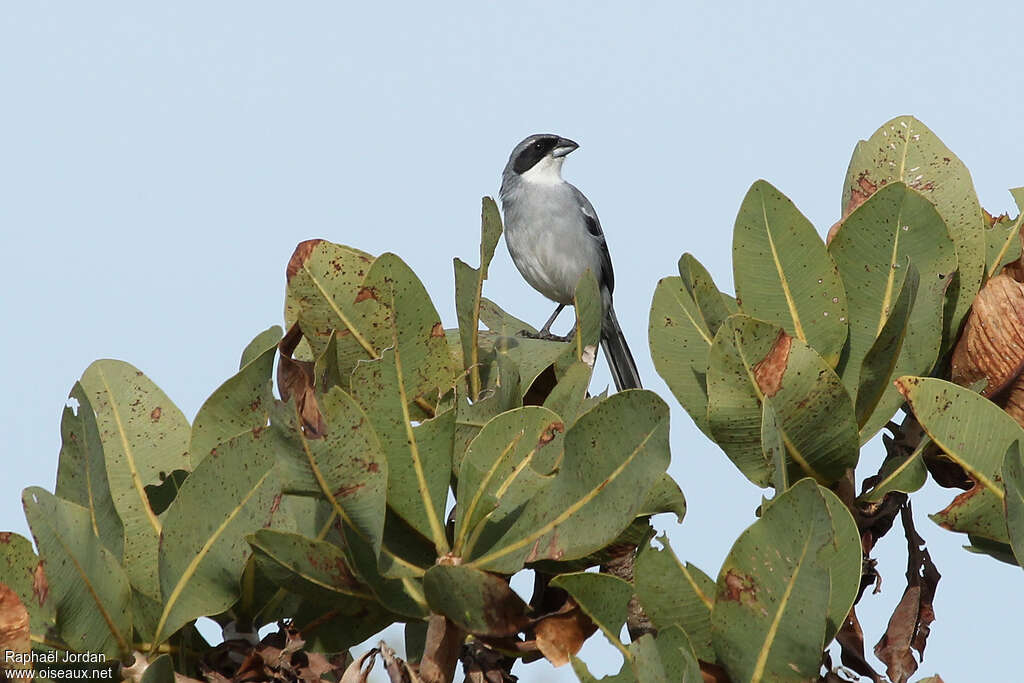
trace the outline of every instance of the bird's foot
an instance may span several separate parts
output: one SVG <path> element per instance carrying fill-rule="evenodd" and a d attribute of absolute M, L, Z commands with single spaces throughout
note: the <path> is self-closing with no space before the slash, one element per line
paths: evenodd
<path fill-rule="evenodd" d="M 570 334 L 563 336 L 557 335 L 552 333 L 548 330 L 542 330 L 538 332 L 532 332 L 528 330 L 521 330 L 518 335 L 525 338 L 561 342 L 569 342 L 575 337 L 575 329 Z"/>

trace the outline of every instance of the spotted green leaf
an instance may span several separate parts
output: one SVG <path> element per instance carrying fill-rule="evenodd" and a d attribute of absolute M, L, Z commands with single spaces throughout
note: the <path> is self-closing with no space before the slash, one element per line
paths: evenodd
<path fill-rule="evenodd" d="M 753 184 L 744 199 L 736 219 L 733 240 L 733 269 L 739 310 L 750 316 L 779 325 L 790 335 L 814 348 L 830 367 L 835 367 L 847 337 L 847 306 L 846 295 L 835 263 L 814 227 L 789 199 L 767 182 L 760 180 Z"/>
<path fill-rule="evenodd" d="M 167 475 L 176 470 L 192 470 L 189 448 L 190 427 L 184 415 L 156 385 L 138 369 L 123 361 L 99 360 L 90 365 L 79 382 L 93 410 L 106 464 L 107 481 L 115 508 L 124 528 L 123 562 L 133 586 L 155 600 L 160 594 L 157 560 L 161 521 L 150 507 L 145 486 L 161 484 L 161 473 Z"/>
<path fill-rule="evenodd" d="M 955 245 L 959 273 L 946 292 L 948 307 L 944 316 L 943 349 L 950 345 L 981 284 L 986 262 L 986 248 L 981 209 L 970 174 L 966 167 L 930 129 L 912 116 L 899 116 L 882 125 L 868 140 L 858 143 L 852 156 L 844 184 L 842 203 L 843 210 L 863 200 L 886 185 L 901 182 L 923 195 L 934 207 L 944 222 Z M 929 278 L 923 267 L 919 266 L 923 282 Z"/>

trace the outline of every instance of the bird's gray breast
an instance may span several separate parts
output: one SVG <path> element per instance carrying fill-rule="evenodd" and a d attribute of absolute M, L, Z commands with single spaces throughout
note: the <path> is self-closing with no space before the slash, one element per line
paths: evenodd
<path fill-rule="evenodd" d="M 600 280 L 602 263 L 599 242 L 588 231 L 583 213 L 572 187 L 566 183 L 546 185 L 527 183 L 517 179 L 502 186 L 502 198 L 506 242 L 514 263 L 528 283 L 548 298 L 559 303 L 572 304 L 576 283 L 588 267 Z"/>

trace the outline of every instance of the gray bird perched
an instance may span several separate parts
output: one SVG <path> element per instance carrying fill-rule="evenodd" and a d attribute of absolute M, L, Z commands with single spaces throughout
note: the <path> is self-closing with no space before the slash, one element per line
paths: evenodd
<path fill-rule="evenodd" d="M 561 177 L 561 168 L 566 156 L 579 147 L 574 141 L 551 134 L 537 134 L 526 138 L 515 147 L 503 172 L 500 196 L 504 217 L 504 234 L 510 254 L 519 271 L 531 286 L 559 305 L 538 334 L 541 338 L 560 339 L 550 333 L 550 327 L 566 305 L 572 304 L 577 281 L 588 268 L 593 272 L 600 286 L 604 312 L 601 336 L 601 347 L 607 359 L 617 390 L 642 387 L 636 365 L 615 315 L 612 303 L 614 279 L 610 255 L 596 211 L 582 192 Z"/>

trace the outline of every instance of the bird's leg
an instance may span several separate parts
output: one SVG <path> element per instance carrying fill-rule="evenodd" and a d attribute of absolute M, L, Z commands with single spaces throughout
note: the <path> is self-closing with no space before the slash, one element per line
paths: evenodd
<path fill-rule="evenodd" d="M 565 304 L 558 304 L 558 305 L 552 314 L 541 329 L 538 335 L 544 336 L 548 336 L 551 334 L 550 329 L 552 325 L 558 316 L 565 307 Z"/>
<path fill-rule="evenodd" d="M 525 337 L 539 339 L 564 342 L 569 341 L 572 337 L 574 333 L 564 336 L 555 335 L 551 333 L 550 328 L 558 316 L 565 307 L 565 304 L 558 304 L 555 310 L 538 333 L 530 333 L 524 330 L 520 334 Z"/>

